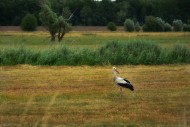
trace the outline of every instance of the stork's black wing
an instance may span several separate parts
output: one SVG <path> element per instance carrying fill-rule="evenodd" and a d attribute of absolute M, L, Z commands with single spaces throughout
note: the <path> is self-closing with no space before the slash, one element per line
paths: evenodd
<path fill-rule="evenodd" d="M 134 88 L 131 84 L 125 83 L 126 84 L 122 83 L 118 83 L 119 86 L 127 88 L 131 90 L 132 91 L 134 91 Z"/>
<path fill-rule="evenodd" d="M 125 78 L 124 80 L 128 83 L 130 84 L 130 81 Z"/>

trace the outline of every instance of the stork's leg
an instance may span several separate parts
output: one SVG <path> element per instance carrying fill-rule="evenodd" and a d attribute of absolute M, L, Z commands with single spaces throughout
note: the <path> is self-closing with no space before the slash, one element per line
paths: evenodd
<path fill-rule="evenodd" d="M 122 88 L 120 86 L 120 93 L 122 96 Z"/>

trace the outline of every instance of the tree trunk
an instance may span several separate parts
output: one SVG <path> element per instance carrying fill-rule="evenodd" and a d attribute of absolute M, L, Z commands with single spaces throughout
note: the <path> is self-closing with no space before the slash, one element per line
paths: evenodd
<path fill-rule="evenodd" d="M 58 37 L 58 41 L 61 42 L 65 34 L 65 32 L 62 32 L 62 34 L 59 30 Z"/>
<path fill-rule="evenodd" d="M 51 35 L 51 43 L 54 43 L 55 41 L 55 35 Z"/>

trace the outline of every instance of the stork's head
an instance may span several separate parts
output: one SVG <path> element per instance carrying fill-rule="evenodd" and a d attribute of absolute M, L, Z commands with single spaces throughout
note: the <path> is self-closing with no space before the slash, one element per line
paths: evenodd
<path fill-rule="evenodd" d="M 113 67 L 113 73 L 116 73 L 114 74 L 118 73 L 120 72 L 118 72 L 116 67 Z"/>

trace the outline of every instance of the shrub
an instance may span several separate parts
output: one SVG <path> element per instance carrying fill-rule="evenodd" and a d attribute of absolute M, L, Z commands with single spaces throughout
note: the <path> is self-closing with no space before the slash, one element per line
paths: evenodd
<path fill-rule="evenodd" d="M 124 23 L 124 27 L 125 31 L 129 31 L 130 32 L 134 31 L 135 27 L 134 25 L 134 21 L 130 19 L 126 19 Z"/>
<path fill-rule="evenodd" d="M 156 26 L 155 31 L 159 31 L 160 32 L 164 31 L 164 29 L 165 21 L 158 17 L 156 17 Z"/>
<path fill-rule="evenodd" d="M 165 23 L 164 26 L 164 31 L 168 32 L 171 31 L 172 31 L 172 27 L 169 23 Z"/>
<path fill-rule="evenodd" d="M 183 29 L 183 22 L 180 20 L 173 20 L 173 25 L 174 31 L 182 31 Z"/>
<path fill-rule="evenodd" d="M 39 55 L 39 53 L 37 52 L 32 51 L 32 50 L 27 49 L 23 47 L 20 47 L 16 48 L 6 49 L 2 50 L 0 57 L 2 58 L 0 58 L 1 60 L 0 65 L 9 65 L 24 64 L 35 64 Z"/>
<path fill-rule="evenodd" d="M 112 64 L 117 64 L 121 65 L 126 64 L 157 64 L 157 58 L 158 58 L 161 51 L 160 47 L 159 47 L 156 45 L 149 43 L 147 43 L 142 41 L 138 41 L 127 43 L 118 42 L 112 41 L 114 42 L 109 43 L 101 48 L 100 48 L 98 52 L 99 56 L 101 56 L 102 60 L 103 63 Z"/>
<path fill-rule="evenodd" d="M 140 30 L 140 25 L 138 21 L 135 25 L 135 31 L 139 32 Z"/>
<path fill-rule="evenodd" d="M 145 22 L 143 26 L 143 31 L 149 32 L 150 31 L 154 31 L 155 27 L 156 22 L 155 24 L 156 20 L 155 17 L 151 16 L 146 16 L 145 18 Z"/>
<path fill-rule="evenodd" d="M 188 24 L 183 24 L 183 31 L 190 31 L 190 25 Z"/>
<path fill-rule="evenodd" d="M 187 24 L 189 24 L 190 26 L 190 16 L 187 20 Z"/>
<path fill-rule="evenodd" d="M 114 22 L 109 22 L 107 25 L 107 29 L 111 31 L 116 31 L 117 29 L 117 28 Z"/>
<path fill-rule="evenodd" d="M 37 26 L 37 20 L 35 16 L 31 14 L 27 14 L 22 20 L 21 26 L 22 30 L 27 31 L 35 31 Z"/>
<path fill-rule="evenodd" d="M 190 63 L 190 49 L 189 48 L 184 46 L 185 45 L 176 44 L 178 45 L 176 45 L 172 48 L 170 56 L 172 61 L 174 62 L 172 63 Z"/>
<path fill-rule="evenodd" d="M 158 46 L 154 44 L 142 41 L 134 41 L 136 42 L 131 42 L 127 44 L 125 48 L 126 54 L 130 54 L 130 56 L 128 56 L 128 61 L 130 61 L 130 64 L 157 64 L 157 58 L 158 58 L 161 51 L 161 48 Z"/>
<path fill-rule="evenodd" d="M 161 32 L 164 31 L 164 27 L 165 21 L 158 17 L 154 18 L 156 17 L 151 16 L 147 16 L 145 19 L 145 23 L 143 27 L 143 31 L 148 31 L 146 32 L 153 31 L 157 31 Z"/>

